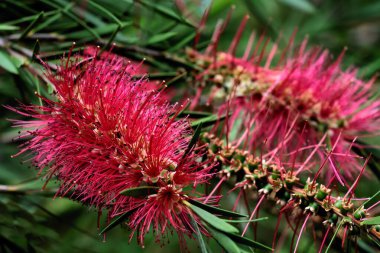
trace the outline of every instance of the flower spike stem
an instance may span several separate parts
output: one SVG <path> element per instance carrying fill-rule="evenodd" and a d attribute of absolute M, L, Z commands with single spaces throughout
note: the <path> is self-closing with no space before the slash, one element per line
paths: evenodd
<path fill-rule="evenodd" d="M 349 199 L 339 196 L 332 198 L 331 195 L 332 189 L 327 188 L 325 185 L 316 183 L 308 179 L 303 185 L 298 177 L 291 173 L 291 168 L 287 168 L 281 167 L 274 163 L 264 161 L 240 149 L 229 147 L 228 152 L 222 141 L 213 135 L 205 132 L 201 137 L 202 142 L 208 143 L 208 155 L 215 158 L 219 164 L 219 177 L 228 179 L 235 178 L 234 187 L 252 191 L 257 191 L 259 195 L 265 196 L 269 199 L 275 200 L 277 204 L 284 206 L 287 205 L 299 208 L 306 214 L 318 216 L 323 219 L 323 224 L 330 226 L 332 228 L 343 221 L 348 226 L 351 231 L 361 231 L 369 235 L 376 240 L 380 242 L 380 235 L 376 225 L 367 225 L 362 223 L 364 218 L 369 218 L 369 214 L 363 206 L 354 207 L 354 203 Z"/>

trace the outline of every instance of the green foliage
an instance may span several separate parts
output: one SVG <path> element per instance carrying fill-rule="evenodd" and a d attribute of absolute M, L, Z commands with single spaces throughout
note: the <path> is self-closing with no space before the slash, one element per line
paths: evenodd
<path fill-rule="evenodd" d="M 150 79 L 167 80 L 168 90 L 176 94 L 175 99 L 180 100 L 189 88 L 186 84 L 188 74 L 198 68 L 185 60 L 185 47 L 192 47 L 199 21 L 211 1 L 185 1 L 186 9 L 179 8 L 174 1 L 122 0 L 118 1 L 106 0 L 36 0 L 20 1 L 6 0 L 0 2 L 0 104 L 18 106 L 18 100 L 25 104 L 42 102 L 34 93 L 34 91 L 49 97 L 53 89 L 42 73 L 42 69 L 37 56 L 49 62 L 52 68 L 75 41 L 74 53 L 89 44 L 99 45 L 103 50 L 107 50 L 115 43 L 114 52 L 134 60 L 146 59 L 151 68 Z M 59 198 L 53 200 L 52 191 L 41 192 L 40 178 L 32 189 L 22 187 L 14 191 L 1 188 L 4 185 L 15 185 L 37 174 L 28 162 L 20 164 L 29 157 L 9 158 L 18 151 L 17 147 L 21 142 L 12 140 L 18 135 L 17 130 L 10 127 L 9 117 L 23 119 L 1 106 L 0 111 L 0 252 L 149 252 L 178 252 L 179 244 L 175 236 L 169 237 L 170 242 L 161 249 L 155 244 L 153 234 L 146 241 L 146 249 L 141 249 L 133 240 L 128 245 L 128 231 L 116 227 L 126 221 L 130 213 L 123 214 L 112 221 L 101 220 L 101 234 L 107 234 L 107 242 L 103 243 L 97 227 L 97 212 L 73 201 Z M 213 2 L 205 29 L 201 32 L 199 48 L 206 48 L 218 19 L 225 18 L 232 4 L 236 7 L 218 45 L 222 49 L 227 49 L 243 16 L 248 13 L 251 17 L 237 50 L 238 56 L 243 53 L 252 29 L 258 34 L 265 32 L 274 41 L 279 39 L 280 49 L 284 49 L 294 29 L 299 28 L 295 39 L 297 44 L 307 35 L 311 44 L 321 45 L 330 49 L 336 57 L 344 47 L 348 47 L 344 65 L 360 65 L 360 74 L 367 79 L 380 70 L 380 34 L 378 29 L 380 20 L 380 2 L 373 0 L 322 1 L 302 0 L 239 0 L 218 0 Z M 201 217 L 215 240 L 202 236 L 196 223 L 192 223 L 197 233 L 198 244 L 189 238 L 189 252 L 221 252 L 221 247 L 227 252 L 241 252 L 250 247 L 264 250 L 271 250 L 266 245 L 271 245 L 277 215 L 272 204 L 260 215 L 270 217 L 265 225 L 257 224 L 258 236 L 252 241 L 255 232 L 248 230 L 248 237 L 241 237 L 236 233 L 245 225 L 222 219 L 215 215 L 238 218 L 247 216 L 190 200 L 192 210 Z M 195 133 L 189 149 L 193 148 L 201 130 L 212 125 L 217 121 L 225 120 L 226 116 L 214 115 L 206 108 L 203 112 L 182 111 L 179 117 L 190 117 Z M 378 191 L 379 182 L 364 178 L 355 194 L 359 196 L 370 196 Z M 374 158 L 368 165 L 379 178 L 379 151 L 366 148 L 357 151 L 361 155 L 374 154 Z M 329 252 L 341 252 L 339 231 L 337 229 L 327 243 Z M 303 233 L 303 241 L 299 246 L 299 252 L 309 252 L 313 239 L 312 233 Z M 123 192 L 126 196 L 146 195 L 154 193 L 156 189 L 139 188 Z M 364 237 L 359 239 L 359 249 L 373 250 L 376 246 Z M 234 195 L 225 191 L 226 199 L 225 206 L 231 209 Z M 379 216 L 361 222 L 368 225 L 379 224 Z M 290 246 L 290 238 L 279 251 L 287 253 Z M 53 181 L 47 188 L 54 190 L 57 186 Z M 244 205 L 239 205 L 236 210 L 245 211 Z M 376 137 L 371 143 L 379 143 Z M 377 202 L 375 194 L 371 202 Z"/>
<path fill-rule="evenodd" d="M 243 217 L 247 217 L 249 216 L 245 215 L 239 213 L 233 212 L 219 208 L 213 206 L 207 205 L 197 201 L 193 200 L 190 199 L 189 202 L 194 205 L 209 212 L 213 214 L 220 215 L 227 217 L 236 217 L 238 218 Z"/>
<path fill-rule="evenodd" d="M 211 226 L 218 230 L 225 232 L 232 233 L 238 233 L 239 231 L 237 228 L 227 223 L 221 219 L 214 215 L 206 211 L 205 210 L 194 205 L 190 205 L 191 209 L 205 222 L 206 222 Z"/>

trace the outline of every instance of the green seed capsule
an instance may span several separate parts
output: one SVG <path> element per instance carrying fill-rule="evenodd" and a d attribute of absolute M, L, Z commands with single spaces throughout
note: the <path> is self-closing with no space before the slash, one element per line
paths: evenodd
<path fill-rule="evenodd" d="M 256 163 L 248 161 L 248 169 L 253 172 L 254 170 L 258 168 L 258 163 Z"/>
<path fill-rule="evenodd" d="M 343 205 L 342 200 L 338 199 L 334 204 L 334 206 L 341 210 L 343 207 Z"/>
<path fill-rule="evenodd" d="M 272 193 L 273 188 L 271 184 L 268 184 L 266 185 L 258 191 L 260 192 L 258 193 L 269 194 L 271 191 Z"/>
<path fill-rule="evenodd" d="M 307 210 L 308 210 L 312 212 L 312 213 L 316 213 L 318 210 L 319 206 L 316 202 L 312 202 L 304 209 Z"/>
<path fill-rule="evenodd" d="M 220 151 L 220 147 L 214 143 L 211 143 L 210 146 L 211 151 L 215 154 Z"/>
<path fill-rule="evenodd" d="M 353 204 L 351 203 L 345 203 L 340 199 L 339 199 L 335 202 L 334 206 L 338 208 L 343 215 L 347 214 L 347 213 L 352 211 L 353 208 Z"/>
<path fill-rule="evenodd" d="M 317 192 L 316 197 L 317 199 L 322 201 L 331 193 L 331 189 L 328 188 L 322 184 L 321 184 Z"/>
<path fill-rule="evenodd" d="M 361 209 L 362 210 L 357 210 L 356 213 L 355 211 L 353 215 L 355 219 L 359 220 L 365 217 L 366 215 L 366 214 L 365 210 Z"/>
<path fill-rule="evenodd" d="M 208 136 L 204 135 L 201 136 L 201 141 L 205 143 L 210 143 L 211 141 L 211 140 Z"/>
<path fill-rule="evenodd" d="M 289 192 L 285 191 L 283 195 L 283 199 L 287 201 L 289 200 L 291 196 Z"/>
<path fill-rule="evenodd" d="M 271 176 L 273 180 L 275 180 L 279 178 L 280 178 L 280 172 L 278 170 L 274 170 Z"/>
<path fill-rule="evenodd" d="M 333 213 L 328 220 L 329 223 L 335 225 L 337 222 L 338 218 L 337 214 Z"/>
<path fill-rule="evenodd" d="M 320 189 L 319 189 L 316 195 L 316 197 L 317 199 L 322 201 L 323 200 L 327 197 L 328 193 L 327 195 L 327 192 L 325 192 Z"/>
<path fill-rule="evenodd" d="M 247 158 L 243 155 L 245 154 L 243 154 L 239 152 L 240 153 L 236 153 L 236 156 L 235 154 L 234 159 L 241 162 L 242 163 L 244 163 L 246 159 Z"/>

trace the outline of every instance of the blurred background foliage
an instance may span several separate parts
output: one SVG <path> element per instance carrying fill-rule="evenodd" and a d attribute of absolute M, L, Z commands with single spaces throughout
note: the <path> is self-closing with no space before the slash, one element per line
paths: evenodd
<path fill-rule="evenodd" d="M 41 66 L 32 55 L 39 52 L 42 58 L 54 65 L 76 41 L 75 51 L 86 45 L 95 44 L 106 50 L 112 43 L 116 43 L 115 52 L 133 59 L 145 59 L 151 67 L 151 78 L 171 81 L 170 89 L 181 99 L 182 93 L 188 89 L 183 78 L 178 77 L 182 68 L 191 68 L 182 59 L 185 54 L 185 48 L 193 45 L 196 29 L 206 8 L 212 4 L 206 25 L 197 48 L 203 48 L 208 44 L 217 20 L 226 18 L 233 4 L 236 8 L 218 46 L 222 49 L 228 47 L 244 15 L 251 15 L 237 51 L 238 56 L 244 51 L 250 33 L 253 29 L 258 34 L 264 33 L 274 41 L 279 40 L 280 50 L 285 48 L 293 32 L 298 29 L 295 46 L 307 36 L 311 45 L 318 45 L 330 50 L 335 57 L 346 47 L 348 48 L 344 62 L 345 67 L 353 65 L 360 67 L 359 76 L 369 80 L 380 68 L 380 2 L 375 0 L 217 0 L 152 1 L 148 0 L 22 0 L 1 0 L 0 5 L 0 104 L 16 106 L 19 100 L 23 103 L 40 103 L 34 94 L 36 90 L 48 96 L 53 90 L 44 79 Z M 128 245 L 128 232 L 123 229 L 115 229 L 107 234 L 106 242 L 97 234 L 97 211 L 63 198 L 53 199 L 56 182 L 49 183 L 46 191 L 41 191 L 42 179 L 36 177 L 36 170 L 30 167 L 25 156 L 11 159 L 10 155 L 17 153 L 18 142 L 13 140 L 17 135 L 18 130 L 13 128 L 7 119 L 19 117 L 1 106 L 0 131 L 0 252 L 176 252 L 180 249 L 175 236 L 167 239 L 169 243 L 159 248 L 150 237 L 146 240 L 146 248 L 142 249 L 136 245 L 134 240 Z M 259 223 L 258 240 L 270 245 L 276 218 Z M 378 181 L 364 179 L 359 187 L 358 196 L 371 196 L 378 188 Z M 315 252 L 313 237 L 304 235 L 298 252 Z M 189 252 L 198 252 L 196 241 L 189 241 Z M 375 251 L 362 243 L 361 250 L 371 252 Z M 225 201 L 227 206 L 232 206 L 233 196 Z M 220 251 L 215 242 L 210 242 L 210 247 Z M 285 242 L 284 253 L 289 250 Z M 272 215 L 263 211 L 262 216 Z M 241 212 L 247 212 L 242 207 Z"/>

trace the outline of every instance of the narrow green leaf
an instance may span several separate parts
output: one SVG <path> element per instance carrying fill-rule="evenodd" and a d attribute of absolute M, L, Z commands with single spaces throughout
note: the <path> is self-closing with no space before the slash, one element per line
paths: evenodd
<path fill-rule="evenodd" d="M 205 49 L 210 45 L 211 41 L 212 40 L 206 40 L 199 42 L 196 47 L 197 50 L 200 51 L 204 50 Z"/>
<path fill-rule="evenodd" d="M 190 215 L 191 221 L 194 228 L 196 232 L 196 235 L 197 239 L 201 252 L 202 253 L 208 253 L 206 245 L 203 239 L 202 233 L 201 233 L 197 223 L 192 215 Z"/>
<path fill-rule="evenodd" d="M 20 40 L 28 36 L 32 29 L 42 20 L 44 16 L 44 12 L 42 11 L 32 22 L 22 33 L 19 38 Z"/>
<path fill-rule="evenodd" d="M 88 1 L 88 4 L 98 11 L 103 14 L 103 16 L 107 17 L 117 23 L 119 27 L 123 26 L 122 22 L 114 15 L 111 12 L 100 5 L 92 1 Z"/>
<path fill-rule="evenodd" d="M 82 21 L 77 17 L 73 14 L 68 11 L 63 9 L 62 11 L 66 16 L 70 18 L 74 21 L 76 22 L 83 27 L 97 39 L 99 39 L 100 40 L 101 38 L 98 33 L 91 28 L 84 22 Z"/>
<path fill-rule="evenodd" d="M 196 33 L 194 32 L 192 32 L 174 45 L 170 47 L 171 48 L 167 51 L 174 52 L 175 52 L 186 47 L 192 40 L 193 42 Z"/>
<path fill-rule="evenodd" d="M 1 67 L 9 72 L 14 74 L 18 74 L 19 73 L 18 70 L 12 60 L 10 55 L 3 50 L 0 49 L 0 67 Z"/>
<path fill-rule="evenodd" d="M 177 117 L 180 118 L 184 117 L 195 118 L 203 118 L 213 115 L 213 114 L 208 112 L 194 111 L 183 110 Z"/>
<path fill-rule="evenodd" d="M 213 227 L 221 231 L 225 232 L 234 233 L 238 233 L 239 231 L 237 228 L 227 223 L 221 219 L 210 213 L 196 206 L 191 204 L 190 206 L 193 211 L 204 221 L 209 224 Z"/>
<path fill-rule="evenodd" d="M 159 188 L 160 187 L 146 186 L 140 186 L 142 187 L 137 187 L 125 189 L 119 193 L 126 196 L 137 197 L 145 197 L 151 194 L 153 194 L 157 192 Z"/>
<path fill-rule="evenodd" d="M 189 143 L 187 148 L 182 157 L 182 159 L 185 159 L 186 157 L 191 151 L 196 144 L 200 136 L 202 127 L 202 124 L 201 124 L 199 125 L 198 125 Z"/>
<path fill-rule="evenodd" d="M 43 2 L 48 5 L 58 9 L 65 15 L 69 18 L 71 19 L 78 24 L 83 27 L 92 35 L 97 39 L 100 40 L 101 38 L 96 31 L 95 31 L 91 28 L 84 22 L 75 15 L 68 10 L 67 7 L 65 8 L 56 3 L 54 3 L 50 0 L 40 0 Z M 56 0 L 53 2 L 57 2 Z"/>
<path fill-rule="evenodd" d="M 227 219 L 223 220 L 229 223 L 244 223 L 257 222 L 265 220 L 268 220 L 268 217 L 263 217 L 259 218 L 250 220 L 225 220 Z"/>
<path fill-rule="evenodd" d="M 371 62 L 367 65 L 365 67 L 361 68 L 359 72 L 359 76 L 363 76 L 365 78 L 369 78 L 375 74 L 380 68 L 380 58 L 374 59 L 377 59 Z"/>
<path fill-rule="evenodd" d="M 0 24 L 0 31 L 12 31 L 19 30 L 19 27 L 11 25 L 4 24 Z"/>
<path fill-rule="evenodd" d="M 236 234 L 223 232 L 235 242 L 241 244 L 257 249 L 262 250 L 268 251 L 272 251 L 272 248 L 260 243 L 241 236 Z"/>
<path fill-rule="evenodd" d="M 367 234 L 367 238 L 375 244 L 380 248 L 380 240 L 375 236 Z M 376 252 L 378 252 L 377 250 Z"/>
<path fill-rule="evenodd" d="M 58 20 L 62 17 L 62 13 L 58 13 L 54 15 L 55 16 L 50 17 L 43 22 L 39 25 L 36 28 L 35 26 L 34 32 L 37 32 L 46 28 L 47 27 L 48 27 L 57 22 L 58 22 Z M 45 15 L 44 15 L 45 17 L 47 16 Z"/>
<path fill-rule="evenodd" d="M 178 72 L 172 71 L 170 72 L 161 72 L 145 74 L 133 75 L 133 79 L 136 80 L 138 80 L 144 77 L 148 77 L 149 80 L 161 80 L 167 78 L 176 77 L 178 74 Z"/>
<path fill-rule="evenodd" d="M 378 251 L 372 247 L 364 240 L 358 240 L 357 243 L 358 241 L 359 252 L 374 253 L 378 253 Z M 367 238 L 371 241 L 378 245 L 379 249 L 380 248 L 380 244 L 370 236 L 367 233 Z"/>
<path fill-rule="evenodd" d="M 118 29 L 118 25 L 112 24 L 108 24 L 103 26 L 93 29 L 94 33 L 95 31 L 98 35 L 102 35 L 113 34 Z M 89 40 L 91 35 L 92 34 L 88 31 L 86 31 L 82 30 L 82 31 L 75 32 L 65 35 L 65 38 L 68 39 L 84 39 Z M 123 28 L 132 24 L 133 23 L 124 23 L 124 24 Z"/>
<path fill-rule="evenodd" d="M 40 47 L 39 40 L 37 39 L 34 46 L 32 56 L 32 60 L 36 60 L 37 59 L 36 56 L 39 55 L 40 51 Z"/>
<path fill-rule="evenodd" d="M 109 47 L 114 40 L 117 34 L 121 29 L 121 27 L 122 26 L 118 25 L 114 32 L 112 34 L 109 40 L 108 41 L 104 47 L 103 45 L 103 49 L 102 47 L 100 54 L 101 53 L 108 48 L 109 48 Z"/>
<path fill-rule="evenodd" d="M 163 52 L 162 54 L 165 58 L 167 60 L 173 63 L 183 67 L 195 70 L 202 71 L 202 68 L 193 63 L 190 63 L 189 61 L 182 57 L 171 53 L 169 52 Z"/>
<path fill-rule="evenodd" d="M 103 229 L 102 230 L 99 234 L 100 235 L 101 235 L 109 231 L 115 227 L 120 224 L 125 220 L 131 215 L 133 214 L 133 212 L 137 209 L 133 209 L 123 214 L 116 218 L 112 221 Z"/>
<path fill-rule="evenodd" d="M 34 9 L 36 8 L 30 8 L 32 7 L 28 5 L 30 4 L 24 1 L 5 0 L 0 1 L 3 2 L 1 3 L 6 2 L 9 4 L 14 5 L 14 7 L 7 7 L 10 8 L 17 9 L 19 8 L 24 11 L 27 12 L 35 13 L 38 12 Z"/>
<path fill-rule="evenodd" d="M 303 12 L 310 13 L 316 12 L 315 11 L 315 7 L 307 0 L 280 0 L 282 3 L 299 10 Z"/>
<path fill-rule="evenodd" d="M 375 216 L 377 217 L 372 217 L 365 220 L 361 222 L 361 225 L 380 225 L 380 216 Z"/>
<path fill-rule="evenodd" d="M 25 22 L 27 22 L 35 20 L 36 16 L 37 18 L 39 14 L 33 14 L 35 15 L 20 17 L 22 18 L 16 19 L 5 23 L 8 25 L 12 25 L 19 24 Z M 44 16 L 46 17 L 49 16 L 54 15 L 60 12 L 58 10 L 54 10 L 52 11 L 45 12 Z"/>
<path fill-rule="evenodd" d="M 144 0 L 138 0 L 135 2 L 139 2 L 139 3 L 144 6 L 152 9 L 163 16 L 167 18 L 183 24 L 187 25 L 191 27 L 196 27 L 188 21 L 183 18 L 174 12 L 173 10 L 162 5 L 157 4 L 157 3 Z"/>
<path fill-rule="evenodd" d="M 56 51 L 49 53 L 44 53 L 43 56 L 44 60 L 55 60 L 60 58 L 65 53 L 67 53 L 67 50 L 56 50 Z M 75 53 L 82 50 L 84 48 L 77 47 L 71 50 L 73 51 L 71 52 Z M 69 44 L 72 45 L 72 43 Z M 69 48 L 69 45 L 68 46 Z"/>
<path fill-rule="evenodd" d="M 212 125 L 217 122 L 225 119 L 226 117 L 226 115 L 222 116 L 219 116 L 214 114 L 207 117 L 191 122 L 191 126 L 194 128 L 195 128 L 200 124 L 202 124 L 204 128 L 205 127 Z"/>
<path fill-rule="evenodd" d="M 166 33 L 158 34 L 154 35 L 149 39 L 148 40 L 146 44 L 147 45 L 155 44 L 169 39 L 169 38 L 173 37 L 178 34 L 175 32 L 168 32 Z"/>
<path fill-rule="evenodd" d="M 342 219 L 335 230 L 335 232 L 331 239 L 331 240 L 326 249 L 325 252 L 326 253 L 328 252 L 332 244 L 340 229 L 344 222 L 344 219 Z"/>
<path fill-rule="evenodd" d="M 188 201 L 192 204 L 209 212 L 213 214 L 216 214 L 228 217 L 247 217 L 249 216 L 238 213 L 226 210 L 212 206 L 190 199 Z"/>
<path fill-rule="evenodd" d="M 212 236 L 217 242 L 227 253 L 240 253 L 241 251 L 237 244 L 226 235 L 221 232 L 218 232 L 218 231 L 211 228 L 208 228 L 208 230 Z"/>
<path fill-rule="evenodd" d="M 377 192 L 366 201 L 358 208 L 357 209 L 361 208 L 363 205 L 365 208 L 366 204 L 367 204 L 371 202 L 376 196 L 380 194 L 380 190 Z"/>
<path fill-rule="evenodd" d="M 37 94 L 41 95 L 39 94 L 41 94 L 40 91 L 41 93 L 40 88 L 39 79 L 37 78 L 33 78 L 34 80 L 34 82 L 36 86 Z M 42 100 L 41 97 L 38 97 L 39 105 L 42 106 L 43 106 Z"/>
<path fill-rule="evenodd" d="M 177 71 L 172 71 L 170 72 L 166 72 L 150 73 L 148 74 L 148 78 L 151 80 L 155 79 L 159 79 L 162 80 L 164 78 L 168 78 L 175 77 L 179 74 L 178 73 Z"/>
<path fill-rule="evenodd" d="M 166 82 L 166 86 L 168 86 L 176 82 L 176 81 L 181 79 L 182 78 L 186 76 L 187 72 L 185 71 L 181 72 L 183 73 L 178 74 L 173 78 L 169 80 Z"/>

